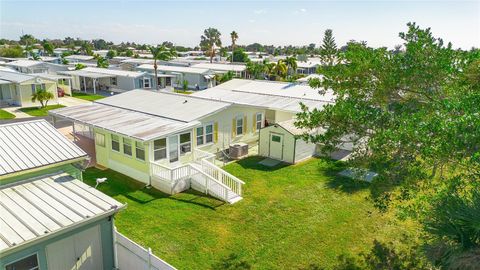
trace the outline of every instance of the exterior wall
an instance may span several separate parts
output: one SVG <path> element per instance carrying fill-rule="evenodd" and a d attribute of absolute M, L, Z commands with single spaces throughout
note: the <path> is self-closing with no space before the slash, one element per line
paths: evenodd
<path fill-rule="evenodd" d="M 317 147 L 316 144 L 305 142 L 303 139 L 299 138 L 300 139 L 296 139 L 295 146 L 295 156 L 294 163 L 296 163 L 308 158 L 309 158 L 315 155 Z"/>
<path fill-rule="evenodd" d="M 293 119 L 296 115 L 296 113 L 288 112 L 279 111 L 275 111 L 275 123 L 276 123 Z"/>
<path fill-rule="evenodd" d="M 295 139 L 293 135 L 281 127 L 272 125 L 265 128 L 261 129 L 259 139 L 259 155 L 269 157 L 270 153 L 270 135 L 272 132 L 274 133 L 283 135 L 283 157 L 282 161 L 289 163 L 294 163 Z"/>
<path fill-rule="evenodd" d="M 207 152 L 216 153 L 223 149 L 228 149 L 230 144 L 240 142 L 252 144 L 258 140 L 258 131 L 254 126 L 256 113 L 263 113 L 263 120 L 265 116 L 265 109 L 245 106 L 234 105 L 222 111 L 202 119 L 201 120 L 202 125 L 210 123 L 217 123 L 217 139 L 215 142 L 215 129 L 214 132 L 214 143 L 200 146 L 198 148 Z M 244 125 L 245 130 L 243 135 L 237 136 L 232 133 L 233 121 L 238 116 L 242 116 L 246 122 Z M 196 142 L 196 132 L 194 132 L 193 140 L 194 142 L 194 147 L 197 147 Z"/>
<path fill-rule="evenodd" d="M 11 83 L 12 84 L 1 84 L 0 87 L 0 101 L 3 102 L 7 102 L 5 103 L 11 104 L 16 102 L 15 95 L 15 84 Z"/>
<path fill-rule="evenodd" d="M 122 140 L 124 136 L 116 134 L 120 137 L 120 150 L 119 152 L 112 150 L 112 133 L 108 131 L 96 128 L 94 128 L 95 134 L 103 134 L 105 137 L 105 146 L 100 146 L 96 135 L 95 147 L 97 164 L 107 167 L 133 178 L 146 184 L 150 183 L 149 169 L 150 171 L 149 162 L 150 159 L 149 154 L 150 144 L 145 144 L 145 161 L 136 158 L 135 144 L 136 140 L 132 139 L 132 157 L 124 154 L 123 144 Z"/>
<path fill-rule="evenodd" d="M 24 258 L 37 252 L 37 256 L 39 264 L 39 269 L 48 269 L 46 253 L 46 247 L 50 244 L 70 236 L 97 225 L 100 225 L 100 232 L 102 248 L 103 264 L 103 269 L 113 269 L 114 265 L 113 242 L 113 236 L 112 225 L 113 219 L 104 218 L 102 219 L 67 232 L 55 233 L 55 236 L 44 240 L 44 241 L 37 243 L 32 246 L 26 247 L 11 254 L 6 256 L 0 255 L 0 269 L 5 269 L 5 266 L 20 259 Z"/>
<path fill-rule="evenodd" d="M 36 103 L 31 102 L 32 92 L 32 84 L 45 84 L 46 90 L 54 95 L 54 99 L 49 101 L 49 104 L 58 104 L 57 82 L 48 81 L 43 79 L 38 79 L 38 81 L 28 81 L 18 85 L 16 85 L 15 102 L 18 105 L 24 107 L 38 106 L 41 104 L 37 101 Z"/>

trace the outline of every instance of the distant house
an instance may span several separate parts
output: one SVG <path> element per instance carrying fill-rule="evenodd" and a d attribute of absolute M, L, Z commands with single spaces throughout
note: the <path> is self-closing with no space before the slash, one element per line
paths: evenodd
<path fill-rule="evenodd" d="M 156 89 L 155 81 L 153 75 L 146 72 L 129 71 L 104 68 L 88 67 L 80 70 L 61 72 L 72 77 L 72 89 L 79 91 L 91 91 L 95 93 L 99 90 L 114 92 L 122 92 L 137 89 L 147 89 L 152 90 Z"/>
<path fill-rule="evenodd" d="M 32 60 L 19 60 L 6 63 L 4 65 L 22 73 L 32 74 L 45 73 L 55 73 L 60 71 L 64 71 L 68 70 L 68 66 L 49 62 Z"/>
<path fill-rule="evenodd" d="M 95 63 L 96 61 L 93 56 L 87 55 L 70 55 L 65 57 L 65 59 L 70 63 L 68 64 L 86 63 Z"/>
<path fill-rule="evenodd" d="M 297 61 L 297 73 L 301 74 L 305 74 L 307 75 L 311 74 L 315 74 L 317 69 L 321 64 L 320 62 L 314 61 Z"/>
<path fill-rule="evenodd" d="M 149 64 L 153 65 L 154 61 L 153 59 L 133 58 L 129 58 L 127 59 L 121 60 L 118 66 L 120 69 L 130 71 L 135 71 L 138 66 L 145 64 Z M 159 64 L 162 62 L 158 61 L 158 65 Z"/>
<path fill-rule="evenodd" d="M 53 270 L 76 269 L 116 269 L 114 216 L 124 205 L 82 182 L 81 168 L 88 162 L 86 153 L 60 133 L 44 119 L 24 122 L 0 125 L 0 130 L 2 145 L 0 149 L 0 214 L 0 269 L 46 269 Z"/>
<path fill-rule="evenodd" d="M 199 68 L 212 70 L 217 73 L 226 73 L 230 71 L 234 73 L 236 77 L 245 78 L 246 78 L 246 67 L 245 65 L 237 64 L 231 64 L 211 63 L 198 63 L 200 64 L 195 64 L 190 67 L 197 68 Z"/>
<path fill-rule="evenodd" d="M 54 99 L 49 104 L 58 103 L 57 85 L 57 81 L 53 79 L 42 77 L 44 74 L 25 74 L 16 72 L 4 71 L 0 70 L 0 105 L 14 105 L 24 107 L 41 105 L 38 101 L 34 102 L 31 101 L 32 94 L 38 90 L 43 89 L 50 92 L 54 95 Z"/>
<path fill-rule="evenodd" d="M 215 79 L 214 72 L 208 69 L 191 67 L 187 67 L 167 65 L 157 65 L 157 70 L 159 82 L 163 85 L 163 83 L 168 86 L 172 86 L 176 88 L 183 88 L 183 82 L 186 81 L 188 85 L 188 89 L 195 90 L 202 90 L 211 87 L 215 86 Z M 154 74 L 154 68 L 152 64 L 142 64 L 137 67 L 137 70 Z"/>

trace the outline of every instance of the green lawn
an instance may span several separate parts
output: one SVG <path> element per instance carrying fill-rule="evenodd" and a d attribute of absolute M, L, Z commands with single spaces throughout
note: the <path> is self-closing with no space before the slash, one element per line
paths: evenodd
<path fill-rule="evenodd" d="M 194 91 L 186 90 L 174 90 L 175 93 L 177 93 L 189 95 L 193 93 L 194 93 Z"/>
<path fill-rule="evenodd" d="M 11 112 L 8 112 L 4 110 L 0 109 L 0 119 L 14 119 L 15 117 L 15 115 L 10 113 Z"/>
<path fill-rule="evenodd" d="M 105 96 L 93 94 L 80 92 L 72 92 L 72 96 L 76 98 L 83 99 L 83 100 L 92 101 L 100 99 L 105 98 Z"/>
<path fill-rule="evenodd" d="M 116 225 L 121 232 L 142 245 L 153 248 L 153 252 L 179 269 L 251 269 L 287 269 L 321 269 L 316 267 L 332 268 L 337 262 L 338 256 L 344 254 L 353 255 L 370 250 L 374 239 L 385 241 L 398 241 L 396 237 L 404 233 L 416 234 L 416 225 L 408 222 L 400 223 L 389 215 L 381 215 L 367 199 L 368 193 L 367 184 L 339 177 L 335 174 L 341 169 L 341 164 L 322 159 L 312 159 L 299 165 L 268 168 L 258 164 L 259 157 L 252 157 L 227 166 L 226 170 L 245 181 L 243 200 L 232 206 L 193 191 L 169 196 L 151 189 L 141 189 L 141 184 L 111 170 L 102 171 L 93 168 L 85 171 L 84 178 L 88 184 L 93 185 L 96 177 L 107 177 L 108 181 L 100 185 L 99 189 L 120 201 L 128 204 L 127 209 L 117 215 Z"/>
<path fill-rule="evenodd" d="M 48 115 L 48 111 L 51 110 L 66 107 L 62 105 L 49 105 L 44 108 L 37 107 L 33 107 L 21 108 L 19 110 L 32 116 L 38 117 L 39 116 L 46 116 Z"/>

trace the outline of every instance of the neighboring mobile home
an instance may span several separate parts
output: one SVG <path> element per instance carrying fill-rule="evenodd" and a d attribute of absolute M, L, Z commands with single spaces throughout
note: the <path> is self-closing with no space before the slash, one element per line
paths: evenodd
<path fill-rule="evenodd" d="M 122 92 L 137 89 L 156 89 L 154 76 L 146 72 L 141 72 L 120 70 L 104 68 L 88 67 L 83 69 L 71 71 L 61 72 L 72 77 L 72 84 L 71 86 L 73 90 L 82 91 L 90 91 L 95 93 L 99 90 L 114 92 Z"/>
<path fill-rule="evenodd" d="M 157 65 L 157 71 L 159 82 L 161 85 L 164 83 L 169 86 L 172 86 L 176 88 L 182 89 L 184 81 L 186 81 L 188 85 L 187 88 L 193 90 L 202 90 L 211 87 L 215 86 L 215 79 L 214 72 L 208 69 L 188 67 L 177 66 L 169 65 Z M 154 66 L 151 64 L 142 64 L 137 67 L 137 70 L 141 71 L 148 72 L 153 75 L 154 73 Z"/>
<path fill-rule="evenodd" d="M 220 73 L 220 74 L 229 72 L 230 71 L 234 73 L 236 77 L 245 78 L 246 78 L 247 74 L 246 69 L 246 65 L 238 64 L 234 64 L 224 63 L 226 64 L 218 63 L 198 63 L 200 64 L 195 64 L 190 67 L 196 68 L 200 68 L 212 70 L 216 73 Z"/>
<path fill-rule="evenodd" d="M 42 270 L 87 269 L 116 269 L 114 237 L 115 233 L 113 217 L 124 205 L 82 182 L 81 168 L 88 162 L 86 153 L 57 131 L 54 127 L 44 120 L 37 120 L 10 124 L 0 125 L 0 205 L 0 269 L 38 269 Z"/>
<path fill-rule="evenodd" d="M 25 74 L 16 72 L 4 71 L 0 71 L 0 105 L 12 105 L 24 107 L 35 106 L 41 105 L 38 101 L 34 102 L 31 101 L 32 94 L 38 90 L 43 89 L 50 92 L 54 95 L 54 99 L 50 103 L 58 103 L 57 84 L 56 80 L 45 78 L 41 76 L 44 74 Z"/>

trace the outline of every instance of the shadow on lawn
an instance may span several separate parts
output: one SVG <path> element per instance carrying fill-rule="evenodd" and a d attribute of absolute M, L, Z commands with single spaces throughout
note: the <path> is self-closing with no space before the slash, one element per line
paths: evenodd
<path fill-rule="evenodd" d="M 225 202 L 218 200 L 210 196 L 192 189 L 190 189 L 183 192 L 181 193 L 185 194 L 189 194 L 194 196 L 193 198 L 187 199 L 175 196 L 168 196 L 167 194 L 167 198 L 173 200 L 191 204 L 214 210 L 218 207 L 222 206 L 226 204 Z"/>
<path fill-rule="evenodd" d="M 275 171 L 279 169 L 286 167 L 291 165 L 286 163 L 281 163 L 275 166 L 271 167 L 266 166 L 258 163 L 266 158 L 265 157 L 257 156 L 251 156 L 237 161 L 236 164 L 240 165 L 241 167 L 245 169 L 249 169 L 261 171 Z"/>
<path fill-rule="evenodd" d="M 328 162 L 332 162 L 328 168 L 328 169 L 323 168 L 319 168 L 319 171 L 326 176 L 327 176 L 327 180 L 326 184 L 328 188 L 339 190 L 346 193 L 352 194 L 359 191 L 367 189 L 370 187 L 370 183 L 364 181 L 358 180 L 353 179 L 339 175 L 340 172 L 346 168 L 345 163 L 323 158 Z"/>

